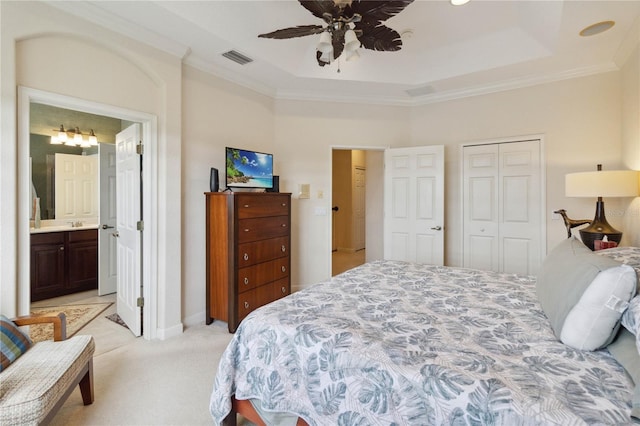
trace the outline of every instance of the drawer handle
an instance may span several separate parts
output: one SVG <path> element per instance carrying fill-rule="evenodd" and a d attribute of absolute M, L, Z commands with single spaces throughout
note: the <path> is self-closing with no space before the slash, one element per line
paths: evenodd
<path fill-rule="evenodd" d="M 286 293 L 286 289 L 283 285 L 281 288 L 282 293 L 284 294 Z"/>
<path fill-rule="evenodd" d="M 245 228 L 244 231 L 245 232 L 250 232 L 250 229 L 249 228 Z"/>
<path fill-rule="evenodd" d="M 282 266 L 281 269 L 283 273 L 286 272 L 286 267 L 284 266 Z"/>
<path fill-rule="evenodd" d="M 249 208 L 250 206 L 247 204 L 244 205 L 245 208 Z"/>
<path fill-rule="evenodd" d="M 243 259 L 246 261 L 250 258 L 249 257 L 248 253 L 244 253 Z"/>
<path fill-rule="evenodd" d="M 286 222 L 285 224 L 284 222 L 281 226 L 284 228 L 288 227 L 287 226 Z"/>
<path fill-rule="evenodd" d="M 283 245 L 281 246 L 281 250 L 283 253 L 286 252 L 286 247 L 287 246 Z"/>
<path fill-rule="evenodd" d="M 247 285 L 249 284 L 249 280 L 248 277 L 245 277 L 244 280 L 244 284 Z"/>
<path fill-rule="evenodd" d="M 245 301 L 244 304 L 245 309 L 249 309 L 249 305 L 250 306 L 248 302 Z"/>
<path fill-rule="evenodd" d="M 282 207 L 286 207 L 288 205 L 286 203 L 282 203 Z"/>
<path fill-rule="evenodd" d="M 60 251 L 64 251 L 64 246 L 62 246 L 60 247 L 59 248 Z"/>

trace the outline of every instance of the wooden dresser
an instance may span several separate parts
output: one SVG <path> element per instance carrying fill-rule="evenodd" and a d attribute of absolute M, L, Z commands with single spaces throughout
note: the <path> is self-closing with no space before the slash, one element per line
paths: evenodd
<path fill-rule="evenodd" d="M 205 194 L 206 198 L 206 320 L 208 325 L 215 319 L 226 321 L 230 332 L 235 332 L 241 320 L 252 311 L 259 307 L 290 294 L 290 205 L 291 193 L 210 192 Z"/>

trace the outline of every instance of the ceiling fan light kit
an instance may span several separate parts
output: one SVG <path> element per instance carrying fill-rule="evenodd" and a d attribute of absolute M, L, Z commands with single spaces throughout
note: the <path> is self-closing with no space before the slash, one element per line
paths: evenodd
<path fill-rule="evenodd" d="M 399 51 L 402 46 L 402 39 L 398 32 L 384 25 L 383 22 L 399 13 L 415 0 L 392 0 L 384 1 L 354 0 L 350 1 L 340 0 L 299 0 L 300 4 L 318 18 L 322 19 L 326 25 L 305 25 L 277 30 L 270 33 L 262 34 L 258 36 L 262 38 L 285 39 L 320 34 L 320 39 L 316 49 L 316 59 L 319 66 L 324 66 L 339 58 L 344 51 L 346 60 L 355 59 L 359 57 L 358 49 L 362 48 L 379 51 Z"/>

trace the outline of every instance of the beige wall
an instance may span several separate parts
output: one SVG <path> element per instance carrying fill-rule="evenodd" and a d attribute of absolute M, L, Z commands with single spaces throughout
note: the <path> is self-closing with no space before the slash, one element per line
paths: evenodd
<path fill-rule="evenodd" d="M 204 192 L 208 191 L 209 167 L 218 167 L 223 178 L 224 146 L 228 145 L 273 152 L 276 173 L 281 176 L 281 192 L 294 192 L 292 207 L 292 287 L 296 289 L 330 277 L 331 240 L 331 174 L 332 148 L 381 148 L 439 144 L 446 145 L 446 263 L 452 265 L 461 265 L 459 150 L 460 143 L 529 134 L 544 134 L 547 183 L 547 247 L 552 247 L 565 236 L 562 220 L 554 220 L 551 210 L 565 207 L 573 218 L 592 218 L 596 200 L 564 198 L 564 175 L 569 172 L 594 169 L 598 162 L 611 169 L 623 166 L 623 148 L 625 160 L 638 154 L 638 50 L 622 72 L 612 72 L 534 87 L 411 108 L 311 101 L 272 100 L 181 64 L 180 59 L 169 56 L 36 3 L 0 2 L 0 28 L 2 55 L 0 66 L 0 164 L 0 251 L 2 312 L 11 315 L 16 312 L 18 263 L 17 218 L 16 84 L 24 84 L 40 89 L 158 115 L 158 237 L 158 328 L 174 331 L 182 319 L 187 324 L 204 322 Z M 606 200 L 608 217 L 614 226 L 620 226 L 631 210 L 621 200 Z M 69 69 L 68 51 L 83 58 L 81 71 Z M 311 184 L 311 199 L 297 199 L 298 184 Z M 624 97 L 624 124 L 623 120 L 623 95 L 631 88 L 631 98 Z"/>
<path fill-rule="evenodd" d="M 292 288 L 297 289 L 330 277 L 331 241 L 330 208 L 332 148 L 379 148 L 410 145 L 409 129 L 410 131 L 409 108 L 324 102 L 290 101 L 278 100 L 275 106 L 275 144 L 279 159 L 279 169 L 281 173 L 281 191 L 294 191 L 299 183 L 309 183 L 311 187 L 311 199 L 294 199 L 292 205 Z M 315 208 L 326 209 L 326 214 L 318 215 Z M 317 195 L 319 189 L 325 195 L 321 200 Z"/>
<path fill-rule="evenodd" d="M 618 71 L 521 89 L 424 106 L 412 109 L 412 145 L 444 144 L 445 148 L 446 238 L 445 264 L 452 265 L 462 264 L 460 149 L 462 143 L 524 135 L 540 134 L 545 137 L 547 248 L 555 246 L 566 234 L 562 221 L 552 211 L 564 207 L 572 218 L 593 218 L 596 200 L 564 197 L 564 175 L 570 172 L 595 170 L 597 163 L 602 163 L 605 169 L 615 169 L 621 167 L 620 110 L 621 100 L 620 77 Z M 608 216 L 613 227 L 620 225 L 620 205 L 618 200 L 606 200 Z"/>
<path fill-rule="evenodd" d="M 184 145 L 182 163 L 183 186 L 182 191 L 182 206 L 183 216 L 182 229 L 184 269 L 182 278 L 183 316 L 185 324 L 201 323 L 204 319 L 205 299 L 205 202 L 204 193 L 209 191 L 210 167 L 218 168 L 221 190 L 225 188 L 225 146 L 252 149 L 274 154 L 274 174 L 279 174 L 279 154 L 275 149 L 273 139 L 273 100 L 190 67 L 184 67 L 183 78 L 183 135 Z"/>

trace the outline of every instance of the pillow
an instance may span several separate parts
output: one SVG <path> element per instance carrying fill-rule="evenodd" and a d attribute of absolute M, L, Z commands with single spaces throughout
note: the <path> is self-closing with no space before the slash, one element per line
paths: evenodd
<path fill-rule="evenodd" d="M 621 263 L 608 257 L 595 254 L 576 238 L 568 238 L 555 247 L 544 260 L 539 273 L 536 285 L 536 291 L 542 308 L 549 319 L 553 330 L 557 338 L 570 346 L 585 350 L 593 350 L 606 346 L 614 337 L 619 327 L 620 318 L 628 302 L 636 293 L 637 277 L 632 268 L 627 267 L 621 268 Z M 583 296 L 593 283 L 594 288 L 589 290 L 582 301 Z M 578 306 L 566 322 L 567 318 L 577 304 Z M 563 340 L 562 332 L 567 327 Z M 591 320 L 597 316 L 598 321 Z M 608 271 L 596 279 L 604 271 Z"/>
<path fill-rule="evenodd" d="M 23 333 L 13 322 L 3 315 L 0 315 L 0 372 L 6 368 L 21 355 L 31 347 L 32 343 L 28 336 Z"/>
<path fill-rule="evenodd" d="M 607 348 L 613 356 L 625 369 L 636 386 L 635 387 L 632 404 L 631 416 L 640 420 L 640 357 L 636 345 L 636 339 L 633 334 L 622 327 L 618 336 Z"/>
<path fill-rule="evenodd" d="M 563 325 L 561 333 L 561 341 L 566 344 L 575 348 L 585 350 L 594 350 L 606 345 L 611 341 L 618 329 L 621 317 L 629 305 L 628 301 L 635 295 L 637 282 L 635 270 L 626 264 L 599 272 L 584 292 L 577 303 L 568 314 Z"/>

